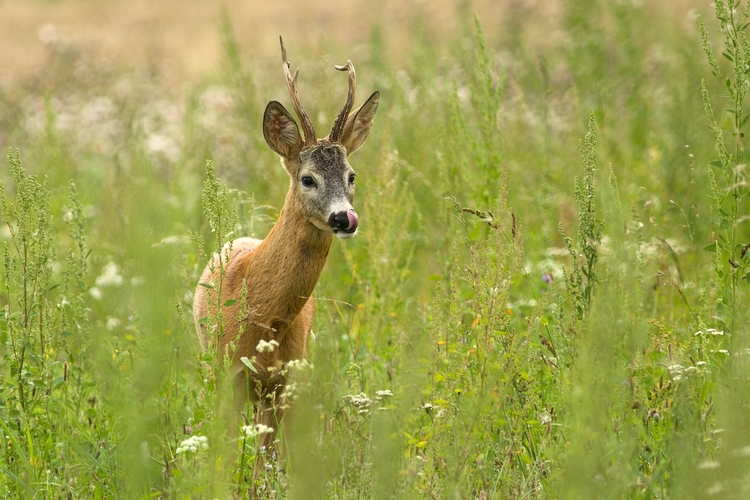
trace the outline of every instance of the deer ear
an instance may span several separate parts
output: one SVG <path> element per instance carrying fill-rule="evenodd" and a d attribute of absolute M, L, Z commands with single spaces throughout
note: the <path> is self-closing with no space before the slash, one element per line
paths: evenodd
<path fill-rule="evenodd" d="M 352 112 L 348 117 L 342 133 L 341 144 L 345 147 L 348 156 L 354 153 L 365 141 L 370 133 L 379 102 L 379 91 L 375 91 L 364 104 Z"/>
<path fill-rule="evenodd" d="M 284 107 L 278 101 L 270 101 L 267 106 L 264 113 L 263 124 L 263 131 L 265 139 L 271 149 L 285 159 L 293 159 L 297 157 L 302 148 L 303 142 L 297 124 Z"/>

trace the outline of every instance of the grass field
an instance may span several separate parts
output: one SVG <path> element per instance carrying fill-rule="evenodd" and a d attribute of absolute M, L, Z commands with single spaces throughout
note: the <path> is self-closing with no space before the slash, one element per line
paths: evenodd
<path fill-rule="evenodd" d="M 0 494 L 7 498 L 244 498 L 254 490 L 260 498 L 748 498 L 750 487 L 750 207 L 745 150 L 750 59 L 748 5 L 704 2 L 578 1 L 327 2 L 325 7 L 304 3 L 169 1 L 0 1 L 0 145 L 9 155 L 1 169 L 3 268 L 0 284 Z M 318 131 L 328 130 L 346 97 L 346 78 L 332 67 L 351 59 L 356 66 L 359 99 L 380 89 L 381 104 L 370 139 L 350 160 L 357 173 L 360 232 L 355 239 L 334 242 L 318 287 L 309 366 L 294 372 L 294 402 L 280 433 L 281 456 L 254 481 L 251 473 L 260 436 L 227 430 L 227 394 L 214 358 L 200 353 L 191 314 L 193 292 L 209 253 L 236 236 L 264 236 L 277 216 L 290 181 L 262 136 L 263 106 L 274 98 L 291 110 L 280 66 L 278 35 L 283 34 L 292 66 L 300 66 L 301 97 Z"/>

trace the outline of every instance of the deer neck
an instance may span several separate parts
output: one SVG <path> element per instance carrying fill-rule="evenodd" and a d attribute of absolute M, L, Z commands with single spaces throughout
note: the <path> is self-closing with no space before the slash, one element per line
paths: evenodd
<path fill-rule="evenodd" d="M 252 279 L 259 276 L 256 270 L 263 274 L 257 292 L 263 296 L 262 303 L 267 304 L 267 311 L 258 311 L 264 321 L 288 323 L 294 320 L 311 296 L 322 272 L 332 241 L 332 234 L 318 228 L 303 216 L 298 202 L 290 190 L 277 221 L 263 242 L 254 252 L 253 264 L 248 273 Z"/>

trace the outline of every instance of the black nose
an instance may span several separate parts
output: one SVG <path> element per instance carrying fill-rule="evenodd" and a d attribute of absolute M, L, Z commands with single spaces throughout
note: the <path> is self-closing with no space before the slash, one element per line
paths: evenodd
<path fill-rule="evenodd" d="M 328 223 L 331 228 L 336 229 L 344 230 L 348 229 L 349 223 L 349 219 L 346 212 L 342 211 L 343 212 L 332 213 L 329 218 Z"/>
<path fill-rule="evenodd" d="M 357 213 L 352 209 L 333 213 L 329 216 L 328 222 L 329 226 L 336 232 L 341 231 L 348 233 L 353 233 L 357 230 L 358 224 L 358 218 Z"/>

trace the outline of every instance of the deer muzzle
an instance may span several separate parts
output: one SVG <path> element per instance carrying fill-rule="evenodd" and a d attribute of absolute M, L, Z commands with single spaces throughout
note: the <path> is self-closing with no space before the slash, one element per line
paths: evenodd
<path fill-rule="evenodd" d="M 335 212 L 330 215 L 328 222 L 329 225 L 339 237 L 346 238 L 354 234 L 358 227 L 358 214 L 352 209 L 345 211 Z"/>

